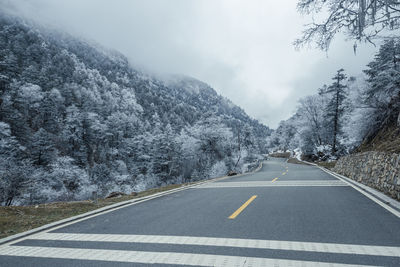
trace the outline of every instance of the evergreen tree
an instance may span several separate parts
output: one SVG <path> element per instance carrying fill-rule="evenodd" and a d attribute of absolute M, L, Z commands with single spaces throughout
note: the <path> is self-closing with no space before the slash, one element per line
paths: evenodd
<path fill-rule="evenodd" d="M 400 112 L 400 40 L 390 39 L 385 41 L 375 56 L 374 60 L 367 65 L 368 69 L 363 71 L 367 76 L 367 80 L 368 86 L 363 91 L 363 104 L 370 109 L 373 114 L 371 114 L 375 119 L 373 124 L 369 125 L 373 133 L 386 122 L 396 120 Z"/>
<path fill-rule="evenodd" d="M 33 163 L 39 166 L 46 166 L 52 162 L 56 158 L 57 152 L 54 146 L 54 140 L 53 136 L 44 129 L 40 128 L 33 136 L 31 145 L 30 152 Z"/>
<path fill-rule="evenodd" d="M 11 205 L 14 199 L 22 194 L 23 190 L 29 182 L 29 178 L 32 173 L 32 169 L 29 161 L 24 158 L 24 153 L 23 149 L 12 134 L 9 125 L 3 122 L 0 122 L 0 203 L 4 203 L 5 207 Z"/>
<path fill-rule="evenodd" d="M 328 103 L 326 107 L 326 122 L 327 126 L 331 133 L 332 154 L 336 154 L 338 151 L 339 141 L 338 143 L 338 138 L 342 133 L 342 118 L 345 110 L 345 106 L 344 106 L 347 93 L 346 89 L 349 87 L 344 83 L 347 78 L 345 74 L 343 69 L 339 69 L 336 75 L 331 79 L 335 81 L 331 85 L 327 87 L 323 94 L 329 94 L 329 99 Z"/>

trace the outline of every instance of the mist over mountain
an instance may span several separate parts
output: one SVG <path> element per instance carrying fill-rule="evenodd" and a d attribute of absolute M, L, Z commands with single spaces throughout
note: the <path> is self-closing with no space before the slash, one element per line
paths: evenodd
<path fill-rule="evenodd" d="M 128 193 L 162 185 L 191 181 L 224 175 L 230 170 L 244 172 L 254 167 L 261 154 L 268 152 L 264 140 L 272 133 L 268 127 L 251 118 L 240 108 L 227 99 L 217 94 L 215 90 L 206 84 L 191 77 L 176 75 L 161 79 L 133 68 L 122 54 L 60 32 L 50 31 L 29 21 L 4 13 L 0 13 L 0 202 L 4 204 L 30 204 L 61 200 L 86 199 L 94 190 L 102 197 L 116 190 Z"/>

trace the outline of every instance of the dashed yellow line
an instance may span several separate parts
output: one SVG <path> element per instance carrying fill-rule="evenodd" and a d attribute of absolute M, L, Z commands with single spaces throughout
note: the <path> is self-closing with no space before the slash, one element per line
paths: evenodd
<path fill-rule="evenodd" d="M 234 219 L 249 205 L 257 196 L 258 195 L 254 195 L 248 200 L 238 209 L 231 215 L 227 218 L 231 219 Z"/>
<path fill-rule="evenodd" d="M 274 182 L 279 178 L 277 177 L 273 179 L 272 182 Z"/>

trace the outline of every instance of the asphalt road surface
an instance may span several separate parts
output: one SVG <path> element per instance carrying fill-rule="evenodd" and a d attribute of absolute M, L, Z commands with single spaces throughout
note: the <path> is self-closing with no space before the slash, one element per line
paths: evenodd
<path fill-rule="evenodd" d="M 262 169 L 256 173 L 226 179 L 201 185 L 141 203 L 128 206 L 74 223 L 32 235 L 13 243 L 0 246 L 0 266 L 177 266 L 340 266 L 400 266 L 400 219 L 344 182 L 313 166 L 286 163 L 284 159 L 271 159 L 264 162 Z"/>

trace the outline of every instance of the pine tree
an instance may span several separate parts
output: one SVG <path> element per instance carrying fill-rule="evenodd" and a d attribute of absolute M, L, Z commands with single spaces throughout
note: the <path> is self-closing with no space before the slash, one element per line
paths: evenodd
<path fill-rule="evenodd" d="M 24 158 L 22 148 L 16 139 L 12 136 L 10 126 L 4 122 L 0 122 L 0 205 L 2 202 L 6 206 L 10 206 L 15 198 L 22 194 L 24 187 L 26 187 L 32 174 L 32 169 L 30 163 Z"/>
<path fill-rule="evenodd" d="M 69 155 L 76 160 L 76 163 L 80 166 L 84 166 L 87 164 L 86 153 L 86 148 L 83 141 L 84 130 L 83 127 L 83 117 L 78 108 L 74 104 L 66 109 L 66 116 L 63 123 L 64 127 L 61 137 L 63 144 L 61 148 L 63 152 L 67 155 Z"/>
<path fill-rule="evenodd" d="M 368 64 L 368 69 L 363 71 L 368 77 L 367 81 L 369 86 L 364 92 L 364 103 L 368 106 L 381 110 L 385 110 L 391 99 L 399 94 L 400 90 L 400 42 L 393 39 L 388 39 L 384 43 L 380 48 L 373 61 Z"/>
<path fill-rule="evenodd" d="M 57 152 L 54 146 L 53 136 L 44 129 L 42 127 L 33 135 L 30 150 L 32 159 L 34 163 L 39 166 L 46 166 L 52 162 L 56 158 Z"/>
<path fill-rule="evenodd" d="M 344 104 L 347 94 L 346 90 L 348 86 L 344 82 L 347 78 L 345 74 L 343 69 L 339 69 L 336 75 L 331 79 L 335 81 L 328 87 L 326 89 L 322 94 L 328 94 L 330 97 L 329 101 L 326 107 L 326 114 L 325 116 L 327 125 L 330 130 L 332 134 L 331 140 L 332 150 L 332 154 L 336 154 L 338 150 L 338 138 L 342 131 L 342 122 L 341 120 L 345 109 Z"/>
<path fill-rule="evenodd" d="M 364 91 L 363 95 L 364 104 L 368 107 L 374 108 L 380 115 L 380 122 L 394 109 L 399 108 L 400 102 L 400 41 L 392 39 L 389 39 L 381 46 L 373 61 L 368 64 L 368 69 L 364 71 L 367 76 L 368 87 Z"/>

